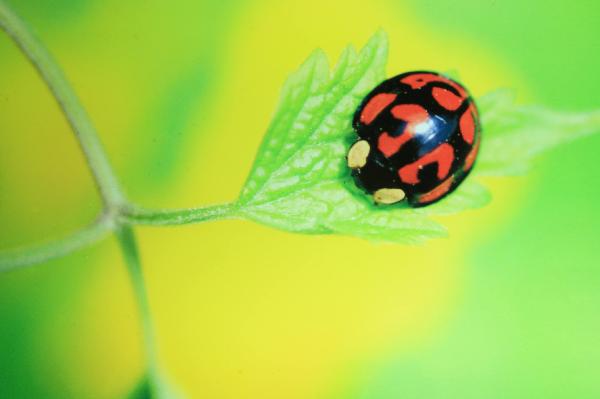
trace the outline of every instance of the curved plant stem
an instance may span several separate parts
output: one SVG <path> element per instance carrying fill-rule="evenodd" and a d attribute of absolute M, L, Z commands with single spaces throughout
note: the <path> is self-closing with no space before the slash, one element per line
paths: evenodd
<path fill-rule="evenodd" d="M 60 69 L 52 57 L 25 22 L 16 14 L 4 0 L 0 0 L 0 27 L 10 36 L 36 69 L 53 94 L 76 135 L 92 173 L 97 187 L 102 197 L 106 208 L 114 208 L 123 202 L 123 195 L 114 173 L 103 150 L 96 131 L 82 105 Z"/>
<path fill-rule="evenodd" d="M 119 216 L 125 221 L 131 224 L 152 225 L 156 226 L 189 224 L 221 219 L 232 218 L 236 217 L 237 206 L 234 202 L 204 207 L 184 209 L 162 210 L 150 210 L 132 206 L 122 209 Z"/>
<path fill-rule="evenodd" d="M 141 318 L 143 340 L 146 358 L 146 365 L 147 379 L 152 396 L 160 397 L 160 376 L 155 341 L 155 333 L 147 293 L 145 286 L 135 234 L 130 226 L 122 226 L 117 229 L 116 233 L 130 277 Z"/>
<path fill-rule="evenodd" d="M 90 245 L 106 237 L 113 227 L 112 221 L 107 219 L 100 219 L 99 221 L 73 233 L 66 238 L 37 246 L 23 248 L 14 250 L 0 251 L 0 272 L 3 272 L 14 269 L 32 265 L 60 257 L 82 248 Z"/>
<path fill-rule="evenodd" d="M 146 225 L 159 226 L 191 224 L 237 217 L 237 205 L 232 203 L 197 208 L 164 210 L 153 210 L 140 208 L 130 205 L 120 208 L 117 212 L 104 214 L 98 221 L 71 234 L 61 239 L 40 245 L 0 251 L 0 273 L 14 269 L 29 266 L 63 256 L 97 242 L 109 234 L 119 223 L 129 225 Z"/>
<path fill-rule="evenodd" d="M 134 233 L 128 225 L 119 226 L 114 222 L 119 222 L 118 214 L 127 203 L 93 125 L 83 107 L 62 72 L 49 53 L 27 25 L 15 14 L 4 0 L 0 0 L 0 27 L 10 36 L 36 69 L 54 96 L 74 131 L 104 203 L 103 214 L 99 223 L 74 234 L 66 239 L 40 247 L 36 250 L 9 254 L 4 263 L 0 263 L 0 270 L 37 262 L 65 254 L 100 238 L 113 227 L 117 227 L 116 233 L 130 274 L 135 295 L 141 315 L 145 351 L 147 358 L 147 378 L 152 392 L 159 396 L 158 364 L 155 347 L 154 333 L 147 296 L 143 280 L 140 261 Z"/>

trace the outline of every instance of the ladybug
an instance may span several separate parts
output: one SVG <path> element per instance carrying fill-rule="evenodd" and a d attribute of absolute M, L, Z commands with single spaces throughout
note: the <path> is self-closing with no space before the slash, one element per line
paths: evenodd
<path fill-rule="evenodd" d="M 353 127 L 359 138 L 349 149 L 347 160 L 356 184 L 373 197 L 376 203 L 385 204 L 397 203 L 406 199 L 411 206 L 418 207 L 436 202 L 454 190 L 465 178 L 472 168 L 477 155 L 481 139 L 479 115 L 475 104 L 465 88 L 453 80 L 434 72 L 416 71 L 401 74 L 385 81 L 373 89 L 364 99 L 356 111 L 353 120 Z"/>

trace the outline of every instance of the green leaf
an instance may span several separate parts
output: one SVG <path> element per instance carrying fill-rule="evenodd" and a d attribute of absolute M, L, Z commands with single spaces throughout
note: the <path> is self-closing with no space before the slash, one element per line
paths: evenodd
<path fill-rule="evenodd" d="M 417 242 L 427 238 L 445 235 L 444 227 L 407 208 L 377 207 L 361 192 L 354 187 L 345 163 L 345 155 L 355 136 L 351 125 L 352 115 L 362 99 L 371 89 L 385 78 L 385 66 L 387 55 L 387 38 L 381 30 L 374 35 L 359 54 L 350 46 L 342 54 L 334 70 L 330 73 L 326 57 L 322 51 L 316 50 L 296 73 L 292 74 L 285 84 L 278 109 L 259 149 L 255 163 L 238 201 L 240 214 L 250 219 L 288 231 L 318 234 L 338 233 L 371 239 L 400 242 Z"/>
<path fill-rule="evenodd" d="M 410 208 L 377 206 L 362 193 L 353 192 L 353 189 L 346 186 L 354 182 L 339 180 L 328 180 L 292 192 L 275 200 L 245 208 L 243 211 L 246 216 L 257 221 L 288 231 L 317 234 L 336 233 L 355 236 L 376 241 L 388 241 L 408 243 L 417 243 L 427 238 L 440 237 L 446 234 L 443 227 Z"/>
<path fill-rule="evenodd" d="M 600 109 L 593 112 L 563 112 L 538 106 L 531 106 L 515 105 L 514 96 L 510 90 L 499 90 L 481 98 L 478 102 L 481 113 L 483 132 L 482 148 L 478 158 L 475 170 L 477 174 L 500 176 L 522 174 L 530 168 L 532 160 L 538 155 L 545 151 L 580 138 L 600 131 Z"/>
<path fill-rule="evenodd" d="M 487 189 L 472 177 L 468 177 L 464 182 L 449 195 L 440 201 L 428 206 L 421 208 L 417 208 L 415 211 L 430 215 L 443 215 L 452 214 L 466 210 L 483 207 L 491 201 L 491 194 Z"/>
<path fill-rule="evenodd" d="M 342 54 L 334 71 L 330 74 L 326 55 L 320 50 L 315 51 L 296 73 L 292 74 L 284 86 L 279 106 L 257 155 L 256 160 L 239 200 L 241 204 L 252 206 L 277 199 L 294 191 L 300 186 L 309 187 L 326 179 L 337 180 L 346 173 L 343 167 L 347 146 L 354 136 L 351 124 L 352 114 L 364 96 L 385 77 L 384 69 L 387 56 L 387 38 L 381 30 L 369 42 L 358 55 L 352 47 L 348 47 Z"/>
<path fill-rule="evenodd" d="M 413 243 L 445 235 L 445 229 L 428 216 L 449 214 L 483 206 L 491 200 L 490 192 L 474 179 L 476 175 L 504 175 L 522 171 L 536 155 L 563 142 L 600 130 L 599 112 L 583 114 L 560 113 L 537 107 L 516 106 L 510 91 L 499 91 L 483 97 L 477 101 L 482 114 L 483 137 L 481 151 L 472 174 L 449 196 L 430 206 L 414 209 L 406 205 L 378 206 L 354 185 L 345 161 L 347 150 L 356 137 L 351 127 L 352 115 L 362 99 L 372 88 L 385 79 L 384 69 L 387 55 L 387 42 L 384 32 L 378 32 L 358 54 L 350 47 L 344 51 L 331 74 L 323 51 L 315 51 L 285 84 L 278 109 L 260 147 L 254 164 L 237 204 L 237 214 L 264 224 L 288 231 L 312 234 L 327 234 L 336 233 L 355 236 L 371 240 Z"/>

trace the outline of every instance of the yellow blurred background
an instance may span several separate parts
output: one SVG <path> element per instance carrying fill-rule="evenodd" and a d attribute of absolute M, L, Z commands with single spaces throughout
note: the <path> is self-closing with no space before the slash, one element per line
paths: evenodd
<path fill-rule="evenodd" d="M 447 398 L 570 397 L 599 397 L 600 385 L 593 377 L 600 351 L 582 349 L 597 343 L 600 321 L 597 312 L 598 255 L 591 245 L 598 230 L 597 188 L 583 185 L 599 178 L 597 165 L 579 161 L 600 147 L 598 138 L 591 138 L 565 155 L 570 168 L 557 178 L 566 192 L 582 193 L 578 209 L 558 207 L 549 193 L 555 192 L 556 176 L 542 170 L 563 170 L 563 153 L 552 155 L 527 177 L 486 180 L 494 195 L 491 206 L 440 219 L 451 235 L 416 247 L 371 243 L 348 237 L 293 235 L 245 221 L 227 221 L 173 228 L 137 228 L 162 366 L 174 386 L 191 398 Z M 457 72 L 475 97 L 501 87 L 517 88 L 520 102 L 544 102 L 565 108 L 584 109 L 599 105 L 595 95 L 577 94 L 578 102 L 558 96 L 569 84 L 550 89 L 571 59 L 585 59 L 585 51 L 597 49 L 599 7 L 594 4 L 570 7 L 565 16 L 571 23 L 549 31 L 545 28 L 555 16 L 550 4 L 509 2 L 374 1 L 218 1 L 13 0 L 14 7 L 34 26 L 65 71 L 96 124 L 110 158 L 132 200 L 148 207 L 187 207 L 233 200 L 239 192 L 278 99 L 280 86 L 316 46 L 324 49 L 333 63 L 348 42 L 360 47 L 380 26 L 388 33 L 390 44 L 388 75 L 419 69 Z M 0 398 L 124 398 L 144 372 L 139 318 L 117 243 L 111 237 L 98 245 L 30 269 L 0 275 Z M 43 83 L 6 37 L 0 35 L 0 248 L 9 248 L 61 236 L 94 219 L 101 205 L 77 143 Z M 560 260 L 550 270 L 569 284 L 566 297 L 575 302 L 552 302 L 566 287 L 542 276 L 549 258 L 542 254 L 559 242 L 557 259 L 576 260 L 576 273 Z M 569 48 L 560 36 L 572 34 L 588 41 Z M 534 68 L 546 59 L 556 61 L 540 78 Z M 593 73 L 600 65 L 597 54 L 581 67 Z M 544 340 L 536 334 L 556 328 L 553 323 L 566 328 Z M 589 78 L 588 88 L 600 90 L 598 78 Z M 556 359 L 556 368 L 544 365 L 542 359 Z M 551 3 L 560 9 L 569 7 L 566 1 Z M 545 46 L 553 47 L 558 59 Z"/>

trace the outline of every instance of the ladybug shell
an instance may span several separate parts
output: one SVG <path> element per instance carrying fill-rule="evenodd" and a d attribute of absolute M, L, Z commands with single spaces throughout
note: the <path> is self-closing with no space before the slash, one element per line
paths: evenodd
<path fill-rule="evenodd" d="M 477 108 L 465 88 L 453 80 L 436 73 L 419 71 L 405 73 L 384 81 L 368 94 L 354 115 L 353 126 L 360 139 L 369 142 L 370 150 L 365 165 L 352 171 L 357 185 L 369 193 L 385 188 L 401 188 L 412 206 L 421 206 L 435 202 L 454 190 L 465 178 L 473 166 L 480 143 L 480 125 Z"/>

